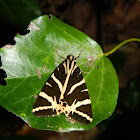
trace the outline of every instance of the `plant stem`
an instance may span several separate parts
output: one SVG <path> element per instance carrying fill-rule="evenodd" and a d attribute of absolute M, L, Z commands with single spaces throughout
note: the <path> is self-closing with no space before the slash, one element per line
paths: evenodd
<path fill-rule="evenodd" d="M 122 42 L 121 43 L 111 50 L 103 54 L 106 56 L 110 55 L 111 54 L 117 50 L 119 48 L 125 44 L 133 41 L 137 41 L 140 42 L 140 39 L 138 38 L 132 38 L 128 39 Z"/>

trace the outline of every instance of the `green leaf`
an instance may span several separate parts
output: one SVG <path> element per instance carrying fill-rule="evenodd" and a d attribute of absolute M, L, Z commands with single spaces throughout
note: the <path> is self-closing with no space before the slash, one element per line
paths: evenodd
<path fill-rule="evenodd" d="M 33 23 L 37 26 L 37 30 L 30 28 L 30 33 L 23 36 L 17 34 L 15 38 L 16 43 L 15 46 L 10 47 L 4 47 L 0 49 L 0 54 L 2 57 L 2 68 L 6 71 L 7 75 L 6 82 L 7 80 L 7 86 L 0 86 L 0 105 L 19 116 L 31 126 L 37 129 L 60 131 L 83 130 L 87 130 L 94 127 L 101 121 L 108 118 L 113 112 L 115 108 L 117 102 L 118 94 L 118 80 L 115 69 L 112 64 L 108 58 L 104 56 L 101 48 L 96 42 L 89 37 L 83 33 L 72 27 L 64 23 L 53 16 L 49 17 L 45 15 L 33 20 Z M 93 120 L 91 124 L 87 126 L 79 123 L 78 122 L 72 123 L 68 120 L 66 118 L 64 114 L 60 114 L 59 116 L 49 117 L 35 117 L 31 111 L 33 107 L 35 100 L 35 95 L 38 95 L 44 84 L 48 78 L 54 70 L 58 64 L 59 64 L 64 60 L 59 56 L 65 57 L 70 54 L 73 54 L 76 58 L 80 53 L 81 51 L 81 55 L 77 62 L 78 66 L 82 69 L 83 73 L 91 99 L 92 105 L 93 116 Z M 39 78 L 41 73 L 41 79 Z"/>

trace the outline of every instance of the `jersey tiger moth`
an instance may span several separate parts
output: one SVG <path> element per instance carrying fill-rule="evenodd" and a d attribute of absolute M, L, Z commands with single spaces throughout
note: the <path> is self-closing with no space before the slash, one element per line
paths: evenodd
<path fill-rule="evenodd" d="M 68 55 L 66 59 L 57 67 L 48 79 L 40 92 L 38 97 L 35 102 L 32 110 L 33 114 L 38 117 L 49 117 L 53 116 L 58 115 L 61 113 L 64 113 L 66 117 L 67 117 L 85 125 L 89 125 L 92 121 L 92 116 L 91 101 L 89 96 L 87 87 L 80 68 L 77 66 L 76 59 L 73 55 Z"/>

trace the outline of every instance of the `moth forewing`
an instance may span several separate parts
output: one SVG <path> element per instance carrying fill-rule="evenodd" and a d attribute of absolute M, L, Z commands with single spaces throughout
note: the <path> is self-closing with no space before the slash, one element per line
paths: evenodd
<path fill-rule="evenodd" d="M 80 68 L 79 68 L 73 55 L 68 55 L 66 59 L 57 67 L 48 79 L 41 90 L 37 99 L 35 103 L 34 104 L 32 111 L 35 116 L 46 117 L 57 115 L 61 114 L 59 113 L 64 113 L 66 117 L 72 118 L 76 121 L 85 125 L 89 125 L 92 121 L 92 116 L 91 101 L 89 96 L 87 87 Z"/>

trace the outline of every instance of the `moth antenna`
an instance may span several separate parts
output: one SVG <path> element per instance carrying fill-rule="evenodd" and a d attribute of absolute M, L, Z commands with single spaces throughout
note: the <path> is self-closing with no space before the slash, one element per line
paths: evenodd
<path fill-rule="evenodd" d="M 70 54 L 73 55 L 74 55 L 74 53 L 77 49 L 77 48 Z"/>
<path fill-rule="evenodd" d="M 61 58 L 64 60 L 66 59 L 66 58 L 60 55 L 59 54 L 58 50 L 56 50 L 56 54 Z M 66 54 L 66 56 L 69 55 L 67 54 L 59 48 L 58 49 Z"/>
<path fill-rule="evenodd" d="M 67 59 L 62 56 L 58 54 L 58 56 L 64 60 Z"/>
<path fill-rule="evenodd" d="M 82 50 L 81 50 L 79 54 L 75 59 L 76 60 L 81 56 Z"/>
<path fill-rule="evenodd" d="M 61 49 L 58 47 L 56 48 L 58 49 L 66 54 L 66 56 L 70 54 L 66 51 L 66 52 Z M 57 53 L 58 53 L 58 52 L 57 51 Z"/>
<path fill-rule="evenodd" d="M 74 55 L 74 53 L 77 49 L 78 48 L 84 44 L 82 44 L 74 50 L 71 54 L 72 55 Z M 78 57 L 75 58 L 75 60 L 80 57 L 82 51 L 81 49 L 80 55 L 79 53 Z"/>

